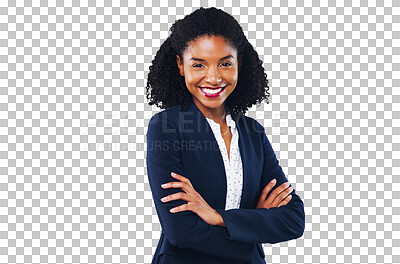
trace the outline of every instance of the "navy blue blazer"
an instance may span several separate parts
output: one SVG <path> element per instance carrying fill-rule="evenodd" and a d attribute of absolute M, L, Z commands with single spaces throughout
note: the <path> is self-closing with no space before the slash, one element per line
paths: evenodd
<path fill-rule="evenodd" d="M 178 106 L 164 110 L 154 115 L 149 122 L 147 134 L 147 149 L 146 162 L 149 182 L 162 231 L 153 259 L 152 264 L 238 263 L 265 263 L 265 255 L 261 243 L 276 243 L 298 238 L 303 235 L 305 224 L 304 204 L 293 189 L 291 200 L 287 205 L 268 209 L 264 208 L 255 209 L 262 190 L 274 177 L 277 181 L 274 189 L 287 181 L 285 176 L 262 126 L 255 119 L 242 115 L 233 115 L 239 135 L 239 147 L 243 165 L 243 187 L 240 208 L 225 211 L 227 185 L 223 159 L 217 142 L 209 124 L 192 99 L 186 111 Z M 169 182 L 180 181 L 170 176 L 171 171 L 177 173 L 189 179 L 194 188 L 210 206 L 221 214 L 226 227 L 209 225 L 195 213 L 189 210 L 171 214 L 170 209 L 187 203 L 185 200 L 175 200 L 164 203 L 159 199 L 173 193 L 184 192 L 179 188 L 163 189 L 160 185 Z"/>

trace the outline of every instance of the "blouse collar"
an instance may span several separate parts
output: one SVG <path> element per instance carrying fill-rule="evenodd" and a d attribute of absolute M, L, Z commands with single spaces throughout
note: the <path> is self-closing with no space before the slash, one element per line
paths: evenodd
<path fill-rule="evenodd" d="M 237 128 L 236 127 L 235 121 L 232 118 L 230 114 L 227 114 L 226 116 L 226 120 L 227 126 L 231 127 L 233 129 Z M 206 117 L 206 118 L 211 124 L 214 128 L 220 129 L 220 125 L 211 119 L 210 119 Z"/>

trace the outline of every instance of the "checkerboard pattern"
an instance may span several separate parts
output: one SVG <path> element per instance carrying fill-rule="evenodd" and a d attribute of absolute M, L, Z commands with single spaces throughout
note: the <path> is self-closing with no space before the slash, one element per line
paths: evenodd
<path fill-rule="evenodd" d="M 150 263 L 160 236 L 161 229 L 150 191 L 145 164 L 147 124 L 150 118 L 161 109 L 149 106 L 145 97 L 145 85 L 150 64 L 173 23 L 201 6 L 222 8 L 237 19 L 262 60 L 270 82 L 271 104 L 256 105 L 246 114 L 256 119 L 263 125 L 285 173 L 306 205 L 306 231 L 300 239 L 272 245 L 264 244 L 267 263 L 400 263 L 400 1 L 270 1 L 222 1 L 183 1 L 73 0 L 67 1 L 1 0 L 0 5 L 0 263 Z"/>

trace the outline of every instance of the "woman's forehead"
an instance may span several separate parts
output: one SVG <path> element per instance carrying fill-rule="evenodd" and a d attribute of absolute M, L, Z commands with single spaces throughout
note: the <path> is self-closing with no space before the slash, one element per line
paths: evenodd
<path fill-rule="evenodd" d="M 236 58 L 236 49 L 230 45 L 228 41 L 224 37 L 216 36 L 207 37 L 201 37 L 189 42 L 187 47 L 183 55 L 187 57 L 190 56 L 219 56 L 224 57 L 230 55 Z"/>

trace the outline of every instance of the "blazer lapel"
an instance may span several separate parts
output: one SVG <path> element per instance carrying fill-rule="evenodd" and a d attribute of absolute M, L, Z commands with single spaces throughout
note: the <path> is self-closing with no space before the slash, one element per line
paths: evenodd
<path fill-rule="evenodd" d="M 250 171 L 250 168 L 248 168 L 248 154 L 249 148 L 245 147 L 247 146 L 251 146 L 251 142 L 249 142 L 249 131 L 246 131 L 247 127 L 246 123 L 240 115 L 237 121 L 236 120 L 236 125 L 239 137 L 239 141 L 238 144 L 242 162 L 243 174 L 243 180 L 242 193 L 240 205 L 239 207 L 242 208 L 249 208 L 248 204 L 246 202 L 248 201 L 247 197 L 249 192 L 251 188 L 250 183 L 248 180 L 248 176 Z"/>
<path fill-rule="evenodd" d="M 227 183 L 226 178 L 225 169 L 222 156 L 217 141 L 209 124 L 205 117 L 192 100 L 191 99 L 188 109 L 180 114 L 180 126 L 183 130 L 184 140 L 189 146 L 190 151 L 186 151 L 187 157 L 182 157 L 185 163 L 190 164 L 190 170 L 193 170 L 195 177 L 190 179 L 192 184 L 212 208 L 224 209 L 226 202 Z M 190 144 L 199 144 L 194 148 L 190 148 Z"/>
<path fill-rule="evenodd" d="M 180 121 L 180 125 L 185 131 L 187 128 L 188 136 L 190 135 L 191 139 L 187 138 L 187 140 L 191 140 L 195 142 L 202 142 L 201 146 L 207 148 L 205 155 L 201 156 L 203 162 L 202 166 L 208 166 L 208 169 L 213 171 L 216 174 L 208 181 L 206 179 L 208 175 L 203 175 L 202 181 L 206 180 L 211 185 L 220 191 L 212 195 L 206 190 L 198 190 L 203 192 L 210 197 L 202 197 L 214 208 L 225 208 L 226 203 L 227 185 L 226 174 L 222 155 L 213 132 L 208 122 L 192 99 L 186 112 L 181 112 Z M 235 122 L 239 137 L 238 145 L 242 161 L 243 175 L 243 184 L 240 208 L 249 208 L 249 201 L 247 201 L 248 193 L 251 189 L 251 184 L 248 180 L 250 170 L 247 159 L 249 158 L 248 151 L 251 150 L 247 146 L 251 146 L 251 141 L 249 137 L 249 129 L 243 119 L 244 119 L 242 115 L 231 115 Z M 198 183 L 199 188 L 205 187 L 208 185 Z M 209 164 L 213 164 L 211 168 Z"/>

